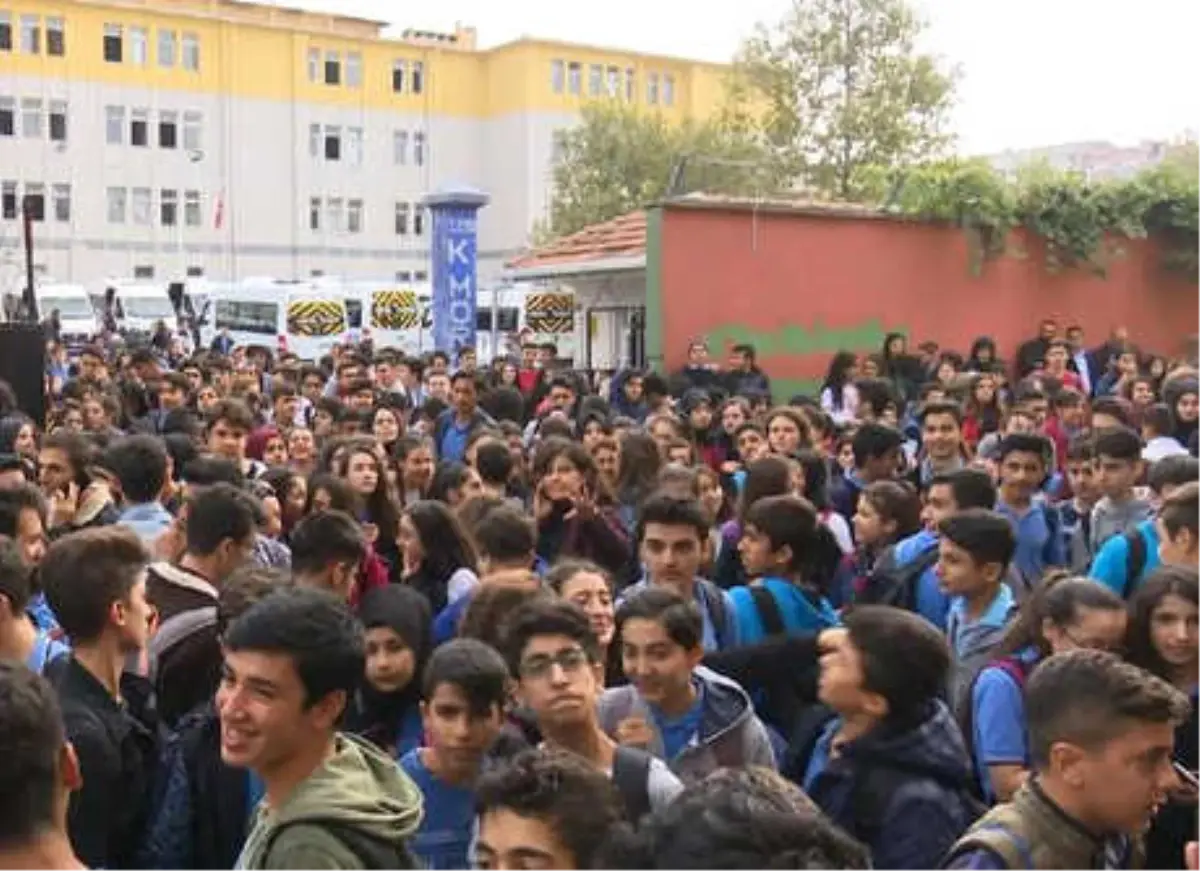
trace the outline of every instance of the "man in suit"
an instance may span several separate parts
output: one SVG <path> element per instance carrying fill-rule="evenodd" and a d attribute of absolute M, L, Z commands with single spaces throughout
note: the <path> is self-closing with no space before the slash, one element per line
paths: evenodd
<path fill-rule="evenodd" d="M 1068 362 L 1069 367 L 1079 375 L 1085 395 L 1090 396 L 1094 395 L 1096 387 L 1105 373 L 1105 367 L 1099 362 L 1095 353 L 1086 350 L 1083 327 L 1076 325 L 1071 325 L 1066 332 L 1066 340 L 1070 347 L 1071 356 Z"/>

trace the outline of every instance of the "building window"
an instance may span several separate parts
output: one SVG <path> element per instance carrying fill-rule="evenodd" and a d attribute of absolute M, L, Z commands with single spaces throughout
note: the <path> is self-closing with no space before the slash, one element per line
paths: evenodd
<path fill-rule="evenodd" d="M 64 19 L 60 17 L 46 17 L 46 45 L 48 56 L 65 56 L 65 30 Z"/>
<path fill-rule="evenodd" d="M 563 93 L 565 84 L 565 65 L 563 61 L 556 59 L 551 62 L 551 84 L 553 92 L 557 94 Z"/>
<path fill-rule="evenodd" d="M 407 202 L 399 202 L 395 203 L 394 222 L 395 235 L 405 236 L 409 234 L 409 219 L 411 208 Z"/>
<path fill-rule="evenodd" d="M 7 220 L 16 219 L 18 210 L 17 201 L 17 185 L 16 181 L 6 181 L 0 182 L 0 217 Z"/>
<path fill-rule="evenodd" d="M 657 105 L 659 96 L 659 77 L 657 73 L 652 72 L 647 74 L 647 103 L 651 105 Z"/>
<path fill-rule="evenodd" d="M 324 77 L 324 81 L 326 85 L 336 85 L 340 84 L 341 76 L 339 53 L 335 51 L 330 51 L 325 54 Z"/>
<path fill-rule="evenodd" d="M 201 112 L 195 111 L 184 111 L 183 116 L 183 148 L 189 152 L 200 151 L 203 146 L 202 128 L 203 116 Z"/>
<path fill-rule="evenodd" d="M 155 269 L 153 265 L 135 265 L 133 268 L 133 278 L 142 280 L 153 279 L 155 275 Z"/>
<path fill-rule="evenodd" d="M 407 60 L 394 60 L 392 68 L 392 89 L 394 93 L 403 93 L 405 90 L 405 82 L 407 75 Z"/>
<path fill-rule="evenodd" d="M 135 65 L 145 67 L 149 61 L 149 51 L 148 47 L 149 33 L 147 29 L 142 27 L 131 27 L 129 32 L 130 38 L 130 62 Z"/>
<path fill-rule="evenodd" d="M 602 88 L 603 72 L 602 66 L 598 64 L 593 64 L 589 66 L 588 77 L 588 92 L 590 96 L 599 96 Z"/>
<path fill-rule="evenodd" d="M 606 91 L 608 97 L 615 98 L 619 96 L 621 79 L 619 67 L 614 66 L 608 66 L 606 80 L 607 87 Z"/>
<path fill-rule="evenodd" d="M 321 52 L 319 48 L 309 48 L 306 55 L 307 59 L 307 72 L 309 81 L 315 83 L 319 81 L 321 70 Z"/>
<path fill-rule="evenodd" d="M 149 112 L 147 108 L 135 108 L 131 110 L 130 133 L 130 145 L 138 147 L 148 147 Z"/>
<path fill-rule="evenodd" d="M 182 65 L 184 69 L 191 71 L 199 71 L 200 67 L 200 46 L 197 34 L 184 32 L 182 35 Z"/>
<path fill-rule="evenodd" d="M 581 75 L 582 77 L 581 65 L 577 62 L 570 62 L 568 65 L 568 90 L 573 95 L 579 95 L 581 92 Z"/>
<path fill-rule="evenodd" d="M 428 280 L 428 276 L 426 271 L 422 270 L 416 270 L 413 275 L 413 280 L 417 282 L 423 282 Z"/>
<path fill-rule="evenodd" d="M 61 223 L 69 223 L 71 219 L 71 186 L 67 184 L 53 184 L 52 189 L 53 212 L 55 221 Z"/>
<path fill-rule="evenodd" d="M 324 147 L 324 156 L 327 161 L 339 161 L 341 156 L 341 132 L 338 126 L 327 125 L 325 128 Z"/>
<path fill-rule="evenodd" d="M 395 280 L 399 282 L 409 282 L 412 278 L 412 273 L 408 270 L 397 270 L 395 273 Z"/>
<path fill-rule="evenodd" d="M 412 93 L 419 94 L 423 92 L 424 88 L 424 63 L 420 61 L 414 61 L 412 64 Z"/>
<path fill-rule="evenodd" d="M 319 231 L 321 222 L 322 202 L 321 197 L 311 197 L 309 205 L 309 228 L 313 231 Z"/>
<path fill-rule="evenodd" d="M 160 67 L 167 68 L 173 68 L 176 64 L 176 35 L 174 30 L 166 29 L 160 29 L 158 32 L 158 62 Z"/>
<path fill-rule="evenodd" d="M 362 55 L 357 52 L 348 52 L 346 58 L 346 83 L 348 87 L 357 88 L 361 86 L 362 80 Z"/>
<path fill-rule="evenodd" d="M 675 81 L 673 76 L 666 73 L 663 77 L 662 95 L 664 105 L 673 107 L 675 99 Z"/>
<path fill-rule="evenodd" d="M 133 188 L 131 192 L 131 215 L 133 224 L 141 226 L 148 226 L 151 222 L 151 190 L 147 188 Z"/>
<path fill-rule="evenodd" d="M 49 133 L 51 141 L 60 142 L 66 142 L 68 137 L 67 133 L 68 127 L 68 113 L 66 101 L 58 100 L 52 100 L 49 104 Z"/>
<path fill-rule="evenodd" d="M 355 166 L 360 166 L 363 160 L 364 140 L 364 133 L 362 127 L 349 127 L 347 130 L 346 149 L 346 159 L 349 164 Z"/>
<path fill-rule="evenodd" d="M 12 52 L 13 37 L 11 13 L 0 10 L 0 51 Z"/>
<path fill-rule="evenodd" d="M 326 206 L 328 230 L 332 232 L 341 232 L 344 224 L 344 201 L 340 198 L 335 197 L 327 200 Z"/>
<path fill-rule="evenodd" d="M 408 161 L 409 135 L 408 131 L 404 130 L 395 130 L 393 134 L 393 139 L 394 165 L 407 165 Z"/>
<path fill-rule="evenodd" d="M 24 190 L 24 203 L 30 214 L 31 220 L 41 222 L 45 221 L 46 209 L 46 196 L 45 185 L 41 183 L 26 183 Z"/>
<path fill-rule="evenodd" d="M 162 189 L 160 193 L 160 224 L 165 227 L 173 227 L 177 225 L 178 221 L 178 192 L 173 189 Z"/>
<path fill-rule="evenodd" d="M 185 192 L 184 199 L 184 221 L 186 226 L 191 227 L 199 227 L 201 224 L 201 208 L 200 195 L 199 191 L 191 190 Z"/>
<path fill-rule="evenodd" d="M 111 145 L 123 145 L 125 141 L 125 106 L 104 106 L 104 141 Z"/>
<path fill-rule="evenodd" d="M 204 268 L 199 266 L 188 266 L 186 270 L 186 277 L 203 277 L 204 273 Z"/>
<path fill-rule="evenodd" d="M 39 139 L 43 137 L 43 101 L 36 98 L 25 98 L 21 100 L 22 120 L 22 136 L 26 138 L 34 138 Z"/>
<path fill-rule="evenodd" d="M 413 234 L 418 237 L 424 235 L 425 211 L 421 205 L 414 205 L 413 210 Z"/>
<path fill-rule="evenodd" d="M 158 135 L 160 148 L 173 149 L 178 146 L 178 133 L 177 124 L 178 114 L 174 111 L 160 111 L 159 116 Z"/>
<path fill-rule="evenodd" d="M 22 15 L 20 20 L 21 26 L 21 51 L 28 54 L 39 54 L 41 49 L 41 37 L 40 18 L 36 15 Z"/>
<path fill-rule="evenodd" d="M 413 164 L 419 167 L 424 166 L 427 158 L 426 149 L 426 134 L 423 132 L 415 132 L 413 135 Z"/>
<path fill-rule="evenodd" d="M 322 150 L 322 128 L 320 124 L 309 124 L 309 149 L 310 157 L 316 159 L 320 158 Z"/>
<path fill-rule="evenodd" d="M 10 137 L 15 135 L 16 99 L 11 97 L 0 96 L 0 136 L 5 136 Z"/>
<path fill-rule="evenodd" d="M 120 25 L 114 24 L 104 24 L 103 55 L 105 61 L 111 63 L 120 63 L 122 59 L 122 29 Z"/>
<path fill-rule="evenodd" d="M 625 100 L 632 103 L 636 98 L 636 76 L 634 68 L 627 68 L 625 72 Z"/>
<path fill-rule="evenodd" d="M 124 224 L 126 220 L 127 194 L 126 187 L 108 187 L 106 191 L 107 213 L 107 219 L 109 224 Z"/>
<path fill-rule="evenodd" d="M 356 234 L 363 232 L 363 211 L 364 207 L 363 200 L 359 199 L 349 199 L 347 205 L 347 229 L 349 233 Z"/>

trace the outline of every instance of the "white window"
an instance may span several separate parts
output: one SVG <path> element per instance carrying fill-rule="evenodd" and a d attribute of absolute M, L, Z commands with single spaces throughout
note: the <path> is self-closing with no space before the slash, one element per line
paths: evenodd
<path fill-rule="evenodd" d="M 44 183 L 26 183 L 24 187 L 24 199 L 33 221 L 44 221 L 46 212 L 46 191 Z"/>
<path fill-rule="evenodd" d="M 144 108 L 133 108 L 130 113 L 130 145 L 138 147 L 147 147 L 149 143 L 149 110 Z"/>
<path fill-rule="evenodd" d="M 326 206 L 328 229 L 332 232 L 342 232 L 344 225 L 344 201 L 340 198 L 334 197 L 327 200 Z"/>
<path fill-rule="evenodd" d="M 183 148 L 188 151 L 200 151 L 203 147 L 203 138 L 202 134 L 203 114 L 198 111 L 184 111 L 183 116 Z"/>
<path fill-rule="evenodd" d="M 557 59 L 551 61 L 551 84 L 553 92 L 557 94 L 563 93 L 565 85 L 565 66 L 564 61 Z"/>
<path fill-rule="evenodd" d="M 309 124 L 309 152 L 311 157 L 315 159 L 320 159 L 322 152 L 322 128 L 320 124 Z"/>
<path fill-rule="evenodd" d="M 608 66 L 607 71 L 606 82 L 607 86 L 606 91 L 608 97 L 615 98 L 620 94 L 621 77 L 619 68 L 615 66 Z"/>
<path fill-rule="evenodd" d="M 570 62 L 568 66 L 568 91 L 573 95 L 579 95 L 581 92 L 581 79 L 582 75 L 581 66 L 578 62 Z"/>
<path fill-rule="evenodd" d="M 118 24 L 105 23 L 104 27 L 103 40 L 103 56 L 106 63 L 120 63 L 122 59 L 122 27 Z"/>
<path fill-rule="evenodd" d="M 675 99 L 675 81 L 673 75 L 669 74 L 664 74 L 663 79 L 663 86 L 662 90 L 663 102 L 666 106 L 673 106 Z"/>
<path fill-rule="evenodd" d="M 309 204 L 309 228 L 313 231 L 319 231 L 321 223 L 322 201 L 320 197 L 311 197 Z"/>
<path fill-rule="evenodd" d="M 200 67 L 200 48 L 199 39 L 197 35 L 193 33 L 184 32 L 182 35 L 182 65 L 184 69 L 191 71 L 199 71 Z"/>
<path fill-rule="evenodd" d="M 158 32 L 158 62 L 160 67 L 167 68 L 173 68 L 176 64 L 176 34 L 174 30 L 166 29 L 160 29 Z"/>
<path fill-rule="evenodd" d="M 647 103 L 653 105 L 658 104 L 659 94 L 659 75 L 655 72 L 650 72 L 647 76 Z"/>
<path fill-rule="evenodd" d="M 21 28 L 21 51 L 29 54 L 39 54 L 41 49 L 41 36 L 40 17 L 36 15 L 22 15 L 20 20 Z"/>
<path fill-rule="evenodd" d="M 307 51 L 307 72 L 309 81 L 314 83 L 319 81 L 321 76 L 321 52 L 319 48 L 309 48 Z"/>
<path fill-rule="evenodd" d="M 190 190 L 185 192 L 184 199 L 184 221 L 186 226 L 191 227 L 199 227 L 201 224 L 201 201 L 199 191 Z"/>
<path fill-rule="evenodd" d="M 106 190 L 107 218 L 109 224 L 124 224 L 126 220 L 127 196 L 126 187 L 108 187 Z"/>
<path fill-rule="evenodd" d="M 364 135 L 362 127 L 347 127 L 346 154 L 346 159 L 349 164 L 353 166 L 360 166 L 363 160 L 364 140 Z"/>
<path fill-rule="evenodd" d="M 427 158 L 426 151 L 426 134 L 423 132 L 415 132 L 413 135 L 413 164 L 419 167 L 424 166 Z"/>
<path fill-rule="evenodd" d="M 11 52 L 13 45 L 13 41 L 12 20 L 11 13 L 5 10 L 0 10 L 0 51 Z"/>
<path fill-rule="evenodd" d="M 363 213 L 364 207 L 363 200 L 359 199 L 349 199 L 347 205 L 347 232 L 355 234 L 363 232 Z"/>
<path fill-rule="evenodd" d="M 395 205 L 395 234 L 402 236 L 408 235 L 409 231 L 409 224 L 411 207 L 408 202 L 397 202 Z"/>
<path fill-rule="evenodd" d="M 26 138 L 35 138 L 39 139 L 43 137 L 43 101 L 36 98 L 25 98 L 21 100 L 22 118 L 22 136 Z"/>
<path fill-rule="evenodd" d="M 603 67 L 598 64 L 593 64 L 589 66 L 588 77 L 588 92 L 590 96 L 599 96 L 602 90 L 603 72 Z"/>
<path fill-rule="evenodd" d="M 51 56 L 65 56 L 65 27 L 63 17 L 46 17 L 46 42 L 47 54 Z"/>
<path fill-rule="evenodd" d="M 412 66 L 412 93 L 419 94 L 423 92 L 424 88 L 424 63 L 420 61 L 413 61 Z"/>
<path fill-rule="evenodd" d="M 346 58 L 346 83 L 348 87 L 357 88 L 361 86 L 362 82 L 362 55 L 357 52 L 348 52 Z"/>
<path fill-rule="evenodd" d="M 141 27 L 131 27 L 129 32 L 130 40 L 130 62 L 138 66 L 147 66 L 149 59 L 149 51 L 148 47 L 149 37 L 148 29 Z"/>
<path fill-rule="evenodd" d="M 67 184 L 54 184 L 51 189 L 52 194 L 54 221 L 61 223 L 69 223 L 71 219 L 71 186 Z"/>
<path fill-rule="evenodd" d="M 634 68 L 626 68 L 625 73 L 625 100 L 632 103 L 636 98 L 636 74 Z"/>
<path fill-rule="evenodd" d="M 146 226 L 151 223 L 151 189 L 135 187 L 131 192 L 131 208 L 133 225 Z"/>
<path fill-rule="evenodd" d="M 178 147 L 178 112 L 165 110 L 159 112 L 159 147 L 167 149 L 174 149 Z"/>
<path fill-rule="evenodd" d="M 67 102 L 62 100 L 51 100 L 49 104 L 49 135 L 52 142 L 67 142 L 68 116 Z"/>
<path fill-rule="evenodd" d="M 160 224 L 165 227 L 173 227 L 177 225 L 178 221 L 178 192 L 174 189 L 162 189 L 160 193 Z"/>
<path fill-rule="evenodd" d="M 123 145 L 125 141 L 125 106 L 104 106 L 104 141 L 111 145 Z"/>
<path fill-rule="evenodd" d="M 340 56 L 338 52 L 334 51 L 327 51 L 325 56 L 324 75 L 324 82 L 328 85 L 338 85 L 341 81 Z"/>
<path fill-rule="evenodd" d="M 409 134 L 407 130 L 394 130 L 393 135 L 394 165 L 407 165 L 408 161 L 409 138 Z"/>
<path fill-rule="evenodd" d="M 413 209 L 413 233 L 416 237 L 424 235 L 425 209 L 418 204 L 414 204 Z"/>
<path fill-rule="evenodd" d="M 10 137 L 15 135 L 16 121 L 16 98 L 8 96 L 0 96 L 0 136 Z"/>
<path fill-rule="evenodd" d="M 341 130 L 340 126 L 332 125 L 326 125 L 324 132 L 324 158 L 329 161 L 339 161 L 341 158 Z"/>
<path fill-rule="evenodd" d="M 392 89 L 394 93 L 403 93 L 405 90 L 405 83 L 407 76 L 407 61 L 402 59 L 393 60 L 392 75 Z"/>

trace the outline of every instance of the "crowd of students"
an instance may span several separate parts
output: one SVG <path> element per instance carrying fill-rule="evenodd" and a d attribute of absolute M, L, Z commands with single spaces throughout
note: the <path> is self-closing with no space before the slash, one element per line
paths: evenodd
<path fill-rule="evenodd" d="M 778 404 L 750 346 L 737 346 L 723 368 L 698 341 L 673 376 L 629 370 L 596 380 L 556 367 L 553 347 L 532 346 L 481 371 L 470 348 L 417 360 L 349 344 L 315 364 L 252 346 L 166 359 L 156 348 L 86 347 L 74 362 L 52 354 L 49 422 L 31 421 L 0 384 L 0 807 L 0 865 L 30 868 L 1171 868 L 1193 863 L 1197 802 L 1198 554 L 1197 373 L 1193 363 L 1143 355 L 1121 330 L 1090 351 L 1079 329 L 1047 321 L 1008 366 L 984 337 L 964 356 L 890 335 L 879 355 L 835 354 L 820 392 Z"/>

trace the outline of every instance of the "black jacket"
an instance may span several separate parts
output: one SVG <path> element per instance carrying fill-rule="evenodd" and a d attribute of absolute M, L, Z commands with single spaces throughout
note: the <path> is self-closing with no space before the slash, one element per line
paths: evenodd
<path fill-rule="evenodd" d="M 83 786 L 70 797 L 68 827 L 73 849 L 86 866 L 93 868 L 132 868 L 143 835 L 158 755 L 159 729 L 149 682 L 133 674 L 123 675 L 121 688 L 124 705 L 113 698 L 102 684 L 71 656 L 51 678 L 58 692 L 66 734 L 72 744 L 80 764 Z"/>
<path fill-rule="evenodd" d="M 166 725 L 173 728 L 180 718 L 203 703 L 211 700 L 218 686 L 223 659 L 215 624 L 195 632 L 163 652 L 157 664 L 155 687 L 159 714 Z M 163 623 L 180 613 L 217 605 L 217 591 L 209 582 L 199 576 L 173 565 L 159 562 L 151 565 L 147 577 L 147 600 L 156 608 Z"/>

